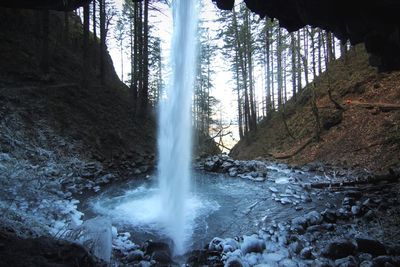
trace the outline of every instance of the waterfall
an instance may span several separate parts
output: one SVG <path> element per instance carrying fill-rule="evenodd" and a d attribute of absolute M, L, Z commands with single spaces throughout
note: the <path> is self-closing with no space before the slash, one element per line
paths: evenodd
<path fill-rule="evenodd" d="M 172 72 L 169 84 L 166 89 L 163 102 L 161 101 L 159 112 L 158 149 L 159 156 L 158 173 L 161 195 L 163 218 L 167 232 L 174 243 L 175 254 L 183 254 L 186 236 L 187 225 L 185 217 L 190 186 L 192 146 L 192 138 L 191 107 L 197 55 L 196 43 L 198 8 L 198 0 L 173 0 L 173 32 L 170 63 Z"/>

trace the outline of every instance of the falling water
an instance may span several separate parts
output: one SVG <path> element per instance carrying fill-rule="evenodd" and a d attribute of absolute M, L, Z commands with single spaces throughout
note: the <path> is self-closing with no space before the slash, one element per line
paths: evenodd
<path fill-rule="evenodd" d="M 163 220 L 166 226 L 167 231 L 174 243 L 175 247 L 175 254 L 180 254 L 184 252 L 185 234 L 185 230 L 189 227 L 185 221 L 185 216 L 190 185 L 191 146 L 191 127 L 191 104 L 195 72 L 196 50 L 197 16 L 197 0 L 173 0 L 173 15 L 174 23 L 171 54 L 171 67 L 172 71 L 170 83 L 165 92 L 165 100 L 160 104 L 158 146 L 159 154 L 158 173 L 160 186 L 163 216 Z"/>

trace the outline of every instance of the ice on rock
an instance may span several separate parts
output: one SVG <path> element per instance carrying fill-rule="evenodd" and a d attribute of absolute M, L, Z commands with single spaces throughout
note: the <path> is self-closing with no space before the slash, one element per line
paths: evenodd
<path fill-rule="evenodd" d="M 243 241 L 241 245 L 241 249 L 243 252 L 243 254 L 246 254 L 252 252 L 260 253 L 261 252 L 265 249 L 266 245 L 265 246 L 265 241 L 261 239 L 259 239 L 257 235 L 253 235 L 251 236 L 245 236 L 243 237 Z"/>
<path fill-rule="evenodd" d="M 214 238 L 213 238 L 209 245 L 208 249 L 212 251 L 223 251 L 223 242 L 224 240 L 222 238 L 216 237 Z"/>
<path fill-rule="evenodd" d="M 284 255 L 277 253 L 267 253 L 263 254 L 263 260 L 266 262 L 270 263 L 277 262 L 281 261 L 284 257 Z"/>
<path fill-rule="evenodd" d="M 113 240 L 113 244 L 112 244 L 114 249 L 117 250 L 121 251 L 123 254 L 128 255 L 129 253 L 129 251 L 134 250 L 138 248 L 138 246 L 133 243 L 129 238 L 130 238 L 130 234 L 127 232 L 123 233 L 118 233 L 118 234 Z"/>
<path fill-rule="evenodd" d="M 223 246 L 223 252 L 231 252 L 237 250 L 239 247 L 239 245 L 237 241 L 231 238 L 228 238 L 224 240 L 222 244 Z"/>
<path fill-rule="evenodd" d="M 245 256 L 244 261 L 250 265 L 250 266 L 254 266 L 261 262 L 262 260 L 262 255 L 258 253 L 250 253 L 246 255 Z"/>
<path fill-rule="evenodd" d="M 224 267 L 229 267 L 240 266 L 246 267 L 250 266 L 239 257 L 237 256 L 233 256 L 229 258 L 228 258 L 224 265 Z"/>
<path fill-rule="evenodd" d="M 112 249 L 112 228 L 111 223 L 108 219 L 99 217 L 85 221 L 79 228 L 74 231 L 77 233 L 77 241 L 79 242 L 89 249 L 92 254 L 98 258 L 103 260 L 106 262 L 110 262 Z"/>

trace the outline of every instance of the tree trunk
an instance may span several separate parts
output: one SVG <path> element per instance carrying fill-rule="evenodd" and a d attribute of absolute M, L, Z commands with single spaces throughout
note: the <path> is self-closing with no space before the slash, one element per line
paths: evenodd
<path fill-rule="evenodd" d="M 321 75 L 322 71 L 322 55 L 321 51 L 322 43 L 322 38 L 321 29 L 319 29 L 318 32 L 318 74 Z"/>
<path fill-rule="evenodd" d="M 281 29 L 279 26 L 278 30 L 277 41 L 277 52 L 276 50 L 277 56 L 277 81 L 278 103 L 278 111 L 280 111 L 282 107 L 282 92 L 283 82 L 282 71 L 283 73 L 282 66 L 282 38 Z"/>
<path fill-rule="evenodd" d="M 295 38 L 294 33 L 290 33 L 291 41 L 291 56 L 292 78 L 292 92 L 293 100 L 296 101 L 296 86 L 297 88 L 296 79 L 296 74 L 297 76 L 296 69 L 296 42 Z"/>
<path fill-rule="evenodd" d="M 316 60 L 315 43 L 315 28 L 312 28 L 310 32 L 311 43 L 312 55 L 312 64 L 313 74 L 313 78 L 314 80 L 317 76 L 316 65 Z"/>
<path fill-rule="evenodd" d="M 134 12 L 133 17 L 134 15 L 133 26 L 133 32 L 131 35 L 131 40 L 133 37 L 133 54 L 131 54 L 131 66 L 132 70 L 131 77 L 131 88 L 133 96 L 133 100 L 135 105 L 135 114 L 136 112 L 138 93 L 138 81 L 139 77 L 138 75 L 139 57 L 139 48 L 138 44 L 139 40 L 139 17 L 138 19 L 139 13 L 139 4 L 138 2 L 134 2 Z M 131 28 L 131 33 L 132 31 L 132 26 Z"/>
<path fill-rule="evenodd" d="M 106 28 L 105 13 L 105 0 L 99 0 L 100 6 L 99 4 L 100 18 L 100 76 L 101 84 L 105 86 L 105 60 L 106 40 L 106 31 L 105 26 Z"/>
<path fill-rule="evenodd" d="M 65 11 L 67 12 L 64 12 L 64 43 L 67 47 L 69 44 L 69 26 L 70 28 L 69 23 L 69 12 Z"/>
<path fill-rule="evenodd" d="M 347 47 L 346 42 L 342 42 L 341 40 L 340 46 L 341 56 L 344 60 L 345 64 L 347 63 Z"/>
<path fill-rule="evenodd" d="M 320 137 L 321 129 L 320 124 L 319 113 L 316 101 L 317 101 L 316 96 L 316 90 L 315 88 L 316 86 L 314 82 L 312 88 L 312 92 L 311 104 L 312 112 L 315 118 L 315 136 L 316 142 L 318 142 L 320 141 Z"/>
<path fill-rule="evenodd" d="M 297 91 L 300 92 L 301 92 L 302 88 L 302 65 L 301 60 L 302 62 L 301 47 L 301 38 L 300 29 L 297 33 L 297 87 L 298 87 Z"/>
<path fill-rule="evenodd" d="M 248 128 L 249 122 L 249 105 L 248 100 L 247 79 L 247 73 L 245 64 L 244 59 L 244 55 L 240 38 L 239 33 L 237 19 L 235 8 L 233 10 L 233 25 L 235 30 L 236 48 L 238 52 L 238 55 L 240 67 L 242 71 L 242 75 L 243 85 L 245 90 L 244 94 L 245 98 L 244 108 L 245 128 L 245 135 L 249 130 L 249 126 Z"/>
<path fill-rule="evenodd" d="M 88 86 L 89 80 L 89 31 L 89 22 L 90 18 L 89 11 L 89 4 L 87 4 L 82 8 L 84 8 L 83 13 L 84 11 L 83 26 L 83 69 L 82 73 L 83 77 L 83 84 L 84 86 Z"/>
<path fill-rule="evenodd" d="M 327 63 L 331 62 L 334 58 L 332 48 L 332 37 L 331 33 L 327 31 L 326 34 L 326 42 L 327 58 Z"/>
<path fill-rule="evenodd" d="M 304 73 L 306 85 L 310 84 L 309 83 L 309 74 L 308 57 L 308 44 L 307 29 L 305 28 L 303 29 L 304 45 L 304 53 L 303 57 Z"/>
<path fill-rule="evenodd" d="M 45 74 L 49 74 L 49 56 L 50 58 L 49 51 L 49 10 L 43 10 L 42 13 L 42 47 L 41 64 L 40 64 L 42 72 Z"/>
<path fill-rule="evenodd" d="M 265 47 L 266 47 L 265 53 L 266 53 L 265 57 L 266 65 L 266 112 L 267 118 L 270 114 L 271 110 L 271 80 L 270 61 L 270 29 L 268 25 L 268 21 L 269 19 L 267 17 L 265 24 L 266 22 L 266 43 Z"/>
<path fill-rule="evenodd" d="M 149 77 L 148 61 L 149 57 L 149 52 L 148 47 L 149 37 L 148 14 L 149 4 L 149 0 L 144 0 L 144 4 L 143 35 L 143 52 L 142 56 L 143 60 L 143 65 L 142 76 L 143 78 L 142 85 L 139 92 L 139 115 L 141 118 L 145 118 L 147 114 L 148 97 Z"/>
<path fill-rule="evenodd" d="M 138 47 L 138 56 L 137 61 L 138 67 L 137 65 L 138 71 L 138 78 L 137 83 L 138 81 L 138 85 L 137 92 L 138 90 L 137 104 L 138 108 L 136 112 L 138 116 L 139 115 L 141 111 L 141 103 L 141 99 L 140 95 L 142 90 L 143 84 L 143 7 L 142 2 L 138 2 L 138 21 L 137 19 L 138 25 L 137 29 Z"/>
<path fill-rule="evenodd" d="M 245 26 L 246 33 L 246 37 L 245 41 L 246 45 L 247 58 L 249 75 L 249 79 L 250 107 L 250 130 L 254 132 L 257 128 L 257 119 L 256 108 L 254 91 L 253 76 L 252 52 L 252 48 L 251 41 L 252 40 L 251 31 L 249 20 L 249 13 L 248 9 L 246 9 L 245 14 L 245 20 L 246 28 Z"/>
<path fill-rule="evenodd" d="M 96 0 L 93 0 L 92 5 L 92 10 L 93 14 L 92 15 L 92 21 L 93 33 L 94 43 L 98 42 L 97 41 L 97 35 L 96 18 Z"/>
<path fill-rule="evenodd" d="M 272 42 L 271 44 L 271 49 L 270 53 L 271 59 L 271 94 L 271 106 L 273 111 L 275 111 L 275 79 L 274 74 L 275 76 L 274 63 L 274 53 L 273 49 L 274 47 Z M 271 32 L 273 30 L 272 28 Z"/>

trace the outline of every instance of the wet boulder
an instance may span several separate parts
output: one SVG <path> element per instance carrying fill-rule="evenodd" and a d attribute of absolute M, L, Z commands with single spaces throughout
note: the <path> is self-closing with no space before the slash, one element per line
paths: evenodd
<path fill-rule="evenodd" d="M 325 248 L 322 253 L 325 256 L 332 259 L 337 259 L 344 258 L 346 257 L 354 254 L 356 250 L 356 245 L 352 242 L 349 240 L 344 240 L 339 240 L 330 242 Z"/>
<path fill-rule="evenodd" d="M 148 255 L 153 256 L 155 251 L 162 251 L 169 255 L 170 256 L 172 255 L 172 251 L 170 247 L 167 243 L 161 242 L 156 242 L 151 240 L 147 240 L 144 245 L 144 249 L 145 255 Z"/>
<path fill-rule="evenodd" d="M 357 267 L 358 265 L 358 263 L 356 259 L 352 256 L 349 256 L 347 257 L 335 260 L 335 266 L 340 267 Z"/>
<path fill-rule="evenodd" d="M 204 168 L 206 171 L 215 172 L 218 170 L 221 164 L 219 161 L 207 160 L 204 164 Z"/>
<path fill-rule="evenodd" d="M 356 238 L 356 242 L 358 247 L 358 251 L 371 254 L 371 255 L 376 256 L 384 255 L 386 254 L 386 250 L 385 246 L 381 243 L 379 241 L 367 238 Z"/>
<path fill-rule="evenodd" d="M 260 239 L 255 235 L 251 235 L 253 236 L 244 236 L 243 242 L 241 244 L 241 249 L 244 255 L 245 254 L 253 252 L 256 253 L 260 253 L 266 248 L 265 241 L 261 239 Z"/>
<path fill-rule="evenodd" d="M 315 225 L 322 223 L 323 219 L 319 212 L 315 211 L 311 211 L 304 216 L 307 222 L 307 224 L 308 226 Z"/>
<path fill-rule="evenodd" d="M 160 250 L 162 251 L 154 251 L 152 254 L 151 259 L 155 261 L 159 264 L 164 265 L 169 265 L 173 263 L 173 261 L 171 255 L 166 251 Z"/>

